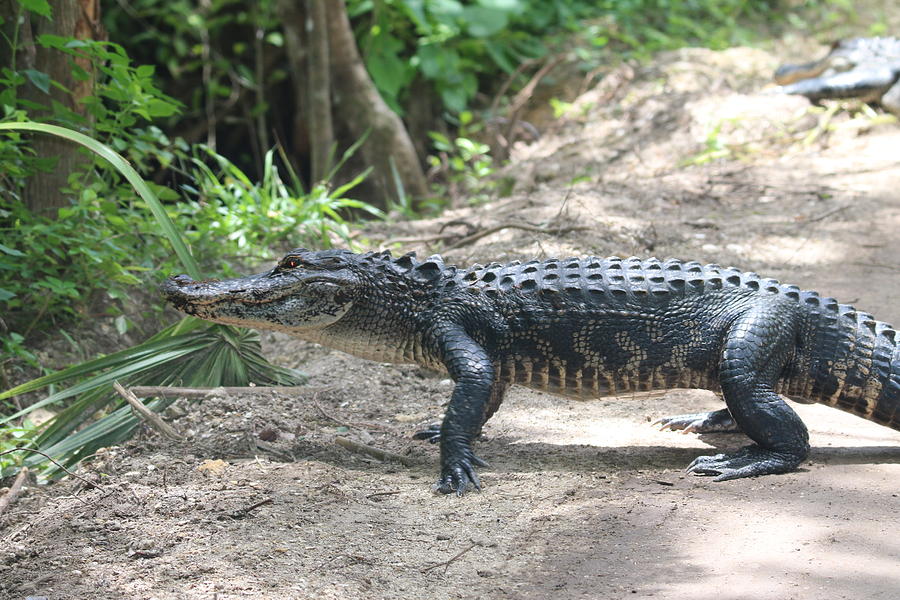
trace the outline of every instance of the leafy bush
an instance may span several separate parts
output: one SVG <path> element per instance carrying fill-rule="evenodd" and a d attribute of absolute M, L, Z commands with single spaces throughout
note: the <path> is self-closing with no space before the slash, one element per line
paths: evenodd
<path fill-rule="evenodd" d="M 403 114 L 401 99 L 418 73 L 433 85 L 447 111 L 458 114 L 469 108 L 477 92 L 485 87 L 478 79 L 494 77 L 499 72 L 512 73 L 520 63 L 546 55 L 547 49 L 542 39 L 550 29 L 574 24 L 576 18 L 585 17 L 596 12 L 595 3 L 584 0 L 484 0 L 468 3 L 451 0 L 432 2 L 397 0 L 375 3 L 365 0 L 352 0 L 347 3 L 350 14 L 355 18 L 368 17 L 369 26 L 360 30 L 358 38 L 370 73 L 381 94 L 396 112 Z"/>
<path fill-rule="evenodd" d="M 92 95 L 84 99 L 94 139 L 124 155 L 142 174 L 181 165 L 187 191 L 194 191 L 193 200 L 181 201 L 181 195 L 168 187 L 145 182 L 166 204 L 209 269 L 222 270 L 229 255 L 258 256 L 276 252 L 292 239 L 312 245 L 330 245 L 333 236 L 349 239 L 348 211 L 378 212 L 365 204 L 343 197 L 364 175 L 333 191 L 322 183 L 305 194 L 294 175 L 287 186 L 279 176 L 272 151 L 266 155 L 263 181 L 257 184 L 227 159 L 202 146 L 190 147 L 181 139 L 170 139 L 152 122 L 179 114 L 181 103 L 162 93 L 154 82 L 154 66 L 134 66 L 122 45 L 44 35 L 37 39 L 38 44 L 68 56 L 76 79 L 89 76 L 79 64 L 88 61 L 97 75 Z M 20 199 L 25 180 L 52 166 L 53 160 L 34 159 L 21 132 L 13 131 L 0 136 L 0 308 L 0 340 L 27 361 L 22 343 L 12 344 L 11 331 L 27 339 L 33 331 L 48 330 L 89 313 L 100 299 L 106 313 L 114 317 L 121 332 L 129 325 L 119 306 L 133 284 L 159 280 L 175 268 L 175 260 L 162 241 L 158 224 L 147 218 L 148 205 L 108 162 L 91 154 L 80 172 L 71 175 L 66 193 L 70 202 L 53 215 L 36 215 Z M 0 102 L 6 123 L 25 122 L 31 114 L 76 130 L 87 127 L 86 118 L 47 98 L 46 106 L 19 99 L 18 88 L 30 82 L 45 91 L 58 84 L 41 72 L 0 68 Z"/>
<path fill-rule="evenodd" d="M 489 146 L 474 139 L 481 129 L 481 123 L 475 123 L 473 114 L 469 111 L 465 111 L 460 114 L 458 136 L 451 138 L 439 132 L 428 132 L 437 154 L 428 157 L 432 173 L 442 173 L 442 179 L 448 182 L 447 189 L 441 189 L 441 193 L 448 193 L 453 199 L 462 194 L 469 195 L 474 203 L 486 199 L 484 194 L 490 187 L 487 179 L 495 170 Z"/>
<path fill-rule="evenodd" d="M 178 204 L 175 218 L 202 262 L 213 262 L 224 257 L 251 254 L 261 258 L 274 256 L 289 248 L 301 246 L 331 247 L 337 239 L 351 245 L 348 216 L 354 212 L 376 217 L 384 216 L 378 209 L 366 203 L 345 197 L 346 193 L 363 181 L 368 171 L 360 174 L 349 182 L 332 189 L 328 182 L 320 182 L 307 192 L 289 167 L 290 183 L 285 182 L 278 170 L 274 148 L 266 153 L 262 181 L 255 182 L 232 162 L 203 145 L 198 145 L 190 164 L 192 171 L 191 185 L 187 188 L 193 199 Z M 353 146 L 345 155 L 345 159 L 355 151 Z"/>
<path fill-rule="evenodd" d="M 53 393 L 41 401 L 0 420 L 1 425 L 28 414 L 39 407 L 77 396 L 77 400 L 53 417 L 39 432 L 27 425 L 19 428 L 8 426 L 0 429 L 0 446 L 7 444 L 9 439 L 35 445 L 71 465 L 100 447 L 126 440 L 136 429 L 139 422 L 130 409 L 121 406 L 92 423 L 93 418 L 116 400 L 108 387 L 111 382 L 120 379 L 127 384 L 171 385 L 177 383 L 196 386 L 247 385 L 251 383 L 293 385 L 301 380 L 297 373 L 269 364 L 260 353 L 259 337 L 256 332 L 207 323 L 188 317 L 136 346 L 44 376 L 0 393 L 0 401 L 62 382 L 82 379 L 70 387 Z M 157 226 L 171 244 L 184 269 L 195 278 L 199 277 L 198 267 L 158 199 L 147 184 L 130 165 L 108 147 L 80 133 L 53 125 L 30 123 L 0 124 L 0 130 L 41 132 L 77 142 L 105 160 L 131 184 L 156 218 Z M 44 455 L 37 455 L 20 462 L 0 464 L 4 468 L 41 463 Z M 147 406 L 159 411 L 172 401 L 158 398 Z M 21 343 L 21 336 L 9 336 L 14 344 L 4 343 L 5 348 Z"/>

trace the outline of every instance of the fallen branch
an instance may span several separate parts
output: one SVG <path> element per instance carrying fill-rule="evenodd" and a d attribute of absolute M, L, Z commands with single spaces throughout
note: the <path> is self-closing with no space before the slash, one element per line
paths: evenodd
<path fill-rule="evenodd" d="M 126 389 L 117 381 L 113 381 L 113 387 L 118 394 L 127 401 L 137 415 L 149 426 L 160 433 L 164 436 L 174 441 L 182 441 L 182 436 L 173 427 L 168 424 L 157 414 L 152 411 L 143 404 L 132 391 Z"/>
<path fill-rule="evenodd" d="M 272 499 L 268 498 L 247 507 L 235 510 L 226 515 L 219 516 L 219 519 L 229 518 L 237 520 L 238 519 L 242 519 L 248 516 L 250 512 L 262 506 L 274 503 Z"/>
<path fill-rule="evenodd" d="M 500 87 L 491 103 L 489 110 L 489 115 L 498 115 L 500 103 L 503 98 L 507 97 L 506 94 L 510 87 L 518 77 L 524 73 L 524 71 L 538 63 L 537 59 L 528 59 L 519 63 L 514 72 L 509 75 Z"/>
<path fill-rule="evenodd" d="M 381 247 L 388 247 L 394 244 L 406 244 L 429 243 L 459 238 L 461 234 L 451 234 L 442 234 L 419 238 L 389 238 L 380 243 Z"/>
<path fill-rule="evenodd" d="M 436 568 L 443 566 L 445 574 L 451 564 L 465 554 L 480 544 L 474 541 L 470 546 L 461 551 L 446 561 L 439 563 L 420 569 L 420 573 L 425 573 Z"/>
<path fill-rule="evenodd" d="M 399 489 L 394 491 L 377 492 L 375 493 L 369 494 L 365 497 L 368 499 L 372 499 L 374 498 L 387 496 L 400 494 L 401 492 Z"/>
<path fill-rule="evenodd" d="M 522 223 L 507 223 L 498 225 L 468 236 L 449 246 L 443 249 L 444 253 L 475 242 L 485 237 L 505 229 L 517 229 L 546 234 L 556 234 L 558 235 L 574 231 L 585 231 L 594 230 L 594 227 L 582 226 L 563 226 L 556 228 L 536 226 Z"/>
<path fill-rule="evenodd" d="M 371 446 L 354 441 L 344 437 L 336 436 L 335 443 L 352 452 L 368 455 L 379 459 L 383 461 L 393 461 L 398 462 L 406 466 L 412 466 L 416 463 L 411 459 L 407 457 Z"/>
<path fill-rule="evenodd" d="M 850 262 L 849 264 L 857 266 L 876 268 L 880 268 L 895 271 L 900 271 L 900 266 L 881 263 L 855 262 Z"/>
<path fill-rule="evenodd" d="M 820 221 L 843 211 L 851 207 L 850 205 L 841 205 L 823 213 L 817 216 L 804 219 L 800 221 L 801 224 L 805 224 Z"/>
<path fill-rule="evenodd" d="M 28 467 L 22 467 L 9 490 L 0 500 L 0 516 L 1 518 L 4 512 L 14 501 L 20 493 L 28 472 Z"/>
<path fill-rule="evenodd" d="M 166 398 L 202 399 L 214 395 L 239 395 L 246 394 L 275 393 L 289 395 L 299 395 L 314 394 L 331 390 L 331 387 L 273 386 L 263 386 L 195 388 L 160 386 L 135 386 L 128 389 L 139 398 L 155 397 Z"/>
<path fill-rule="evenodd" d="M 349 429 L 357 428 L 349 423 L 339 419 L 333 416 L 326 412 L 318 402 L 317 398 L 317 394 L 312 396 L 312 401 L 318 411 L 326 418 L 340 425 Z"/>

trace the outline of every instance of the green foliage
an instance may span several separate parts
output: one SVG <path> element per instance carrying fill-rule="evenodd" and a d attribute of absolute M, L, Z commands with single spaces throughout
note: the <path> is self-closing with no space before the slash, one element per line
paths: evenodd
<path fill-rule="evenodd" d="M 162 385 L 177 383 L 196 386 L 245 385 L 252 383 L 296 384 L 299 380 L 294 372 L 269 365 L 260 353 L 259 338 L 255 332 L 208 324 L 192 318 L 186 318 L 137 346 L 36 379 L 0 394 L 0 401 L 54 384 L 91 375 L 68 388 L 56 392 L 24 410 L 0 420 L 1 425 L 41 407 L 74 397 L 78 399 L 49 421 L 32 441 L 35 446 L 69 464 L 76 462 L 100 447 L 117 443 L 129 437 L 140 423 L 128 408 L 121 407 L 83 428 L 98 412 L 106 410 L 115 401 L 108 385 L 118 379 L 131 385 L 145 384 Z M 107 161 L 133 185 L 157 220 L 157 227 L 164 232 L 182 260 L 184 269 L 199 279 L 199 270 L 164 208 L 150 188 L 130 165 L 108 147 L 82 134 L 53 125 L 29 123 L 0 123 L 0 130 L 31 131 L 55 135 L 77 142 Z M 47 296 L 69 292 L 68 281 L 55 279 L 48 284 Z M 162 410 L 170 401 L 159 400 L 150 403 L 151 409 Z M 0 440 L 17 437 L 14 431 L 3 429 L 0 433 Z M 35 455 L 23 462 L 27 465 L 43 462 L 43 456 Z M 22 342 L 20 337 L 11 339 L 13 344 Z"/>
<path fill-rule="evenodd" d="M 199 277 L 199 270 L 163 207 L 149 187 L 126 161 L 106 146 L 80 133 L 49 124 L 25 123 L 0 123 L 0 131 L 33 131 L 61 136 L 82 145 L 110 164 L 130 181 L 142 198 L 143 204 L 132 201 L 124 205 L 100 194 L 109 189 L 103 179 L 81 188 L 80 200 L 59 210 L 58 219 L 48 219 L 31 213 L 16 198 L 6 198 L 0 205 L 0 229 L 5 243 L 0 248 L 0 302 L 5 308 L 9 326 L 18 329 L 26 337 L 42 318 L 49 320 L 67 315 L 71 317 L 83 312 L 95 293 L 104 290 L 112 298 L 122 298 L 125 286 L 141 282 L 135 274 L 150 269 L 152 261 L 162 253 L 158 246 L 143 256 L 135 253 L 135 248 L 145 246 L 140 233 L 148 234 L 145 213 L 148 208 L 157 218 L 157 227 L 169 240 L 179 257 L 194 276 Z"/>
<path fill-rule="evenodd" d="M 9 245 L 0 245 L 0 300 L 6 308 L 9 321 L 7 325 L 28 335 L 42 317 L 58 315 L 75 316 L 84 312 L 96 286 L 78 284 L 102 278 L 117 289 L 116 284 L 133 284 L 141 281 L 132 273 L 141 267 L 133 264 L 135 236 L 115 237 L 103 215 L 103 210 L 110 210 L 109 205 L 96 198 L 60 210 L 60 220 L 49 219 L 34 215 L 19 203 L 13 203 L 9 209 L 0 209 L 2 237 Z M 81 226 L 75 228 L 69 219 L 77 219 Z"/>
<path fill-rule="evenodd" d="M 732 149 L 721 139 L 721 132 L 726 121 L 720 121 L 710 128 L 704 141 L 703 149 L 699 152 L 680 161 L 679 166 L 692 166 L 706 164 L 719 159 L 732 157 Z"/>
<path fill-rule="evenodd" d="M 296 372 L 269 364 L 261 354 L 258 332 L 205 323 L 195 319 L 186 319 L 159 333 L 140 345 L 39 378 L 0 394 L 0 400 L 62 382 L 76 380 L 86 375 L 91 376 L 70 387 L 54 393 L 23 411 L 1 419 L 0 424 L 7 423 L 36 409 L 74 397 L 78 398 L 42 427 L 37 436 L 25 425 L 34 446 L 67 465 L 75 463 L 101 447 L 120 443 L 131 436 L 140 423 L 127 404 L 117 399 L 110 389 L 111 382 L 119 380 L 124 385 L 171 385 L 196 386 L 297 385 L 302 379 Z M 149 408 L 159 412 L 172 403 L 172 399 L 158 399 L 147 404 Z M 45 460 L 39 455 L 33 455 L 23 462 L 29 467 Z M 0 428 L 0 446 L 4 435 L 15 438 L 15 431 Z M 98 413 L 104 416 L 94 422 Z M 0 471 L 0 478 L 9 475 Z"/>
<path fill-rule="evenodd" d="M 27 420 L 20 425 L 16 426 L 7 426 L 0 428 L 0 453 L 9 450 L 20 447 L 26 447 L 33 443 L 35 437 L 37 437 L 39 427 Z M 23 466 L 23 461 L 26 457 L 21 453 L 11 453 L 7 454 L 0 454 L 0 479 L 11 475 Z"/>
<path fill-rule="evenodd" d="M 658 51 L 692 45 L 698 45 L 716 49 L 747 43 L 756 37 L 750 25 L 762 23 L 779 17 L 777 0 L 758 2 L 747 0 L 697 0 L 689 2 L 674 0 L 606 0 L 595 4 L 603 16 L 598 21 L 589 23 L 582 32 L 594 46 L 603 47 L 612 44 L 640 58 L 646 58 Z"/>
<path fill-rule="evenodd" d="M 240 117 L 232 118 L 230 127 L 237 127 L 243 130 L 236 145 L 232 145 L 231 159 L 238 164 L 252 164 L 270 145 L 268 136 L 272 123 L 266 123 L 264 118 L 274 119 L 278 107 L 270 105 L 268 89 L 288 79 L 285 60 L 267 60 L 279 53 L 284 44 L 280 21 L 275 12 L 276 0 L 249 2 L 238 0 L 131 0 L 104 5 L 104 21 L 112 38 L 127 43 L 129 54 L 140 62 L 156 65 L 163 80 L 168 83 L 170 93 L 177 94 L 186 107 L 181 119 L 172 120 L 188 129 L 205 119 L 216 119 L 230 112 L 227 107 L 240 107 Z"/>
<path fill-rule="evenodd" d="M 206 263 L 217 257 L 252 254 L 262 257 L 278 254 L 284 249 L 306 245 L 329 248 L 337 238 L 350 245 L 349 215 L 354 211 L 381 218 L 382 212 L 368 204 L 344 196 L 362 181 L 369 171 L 360 174 L 349 182 L 334 189 L 326 182 L 317 183 L 309 192 L 305 191 L 294 173 L 289 170 L 290 183 L 284 181 L 276 165 L 274 149 L 266 153 L 262 180 L 254 183 L 249 176 L 226 158 L 201 145 L 196 148 L 199 155 L 192 158 L 193 174 L 191 190 L 194 199 L 179 204 L 177 217 L 194 249 Z M 353 146 L 335 170 L 339 168 L 358 146 Z"/>
<path fill-rule="evenodd" d="M 15 63 L 0 69 L 0 105 L 3 111 L 0 127 L 9 133 L 0 136 L 0 227 L 4 244 L 0 251 L 0 302 L 7 327 L 24 335 L 84 314 L 101 294 L 106 296 L 106 310 L 117 315 L 116 300 L 124 298 L 128 286 L 141 282 L 139 275 L 168 253 L 162 245 L 146 243 L 160 233 L 146 218 L 147 209 L 164 214 L 161 204 L 147 201 L 148 186 L 110 145 L 145 172 L 171 162 L 179 148 L 148 122 L 177 113 L 180 103 L 162 93 L 153 82 L 153 66 L 133 66 L 124 49 L 117 44 L 43 35 L 34 42 L 68 59 L 75 82 L 95 78 L 91 94 L 81 101 L 86 116 L 47 96 L 45 101 L 23 100 L 19 88 L 32 84 L 47 95 L 51 88 L 64 89 L 60 84 L 34 68 L 17 70 Z M 70 176 L 66 193 L 71 201 L 54 215 L 38 215 L 27 209 L 21 198 L 26 180 L 54 167 L 55 159 L 36 159 L 21 132 L 50 132 L 81 144 L 93 151 L 80 170 Z M 182 260 L 191 260 L 186 248 L 170 226 L 166 232 Z M 13 56 L 17 52 L 18 28 L 12 39 L 5 39 Z M 88 138 L 77 131 L 91 127 L 97 139 Z M 66 129 L 31 122 L 36 120 L 65 125 Z M 143 187 L 144 199 L 135 195 L 134 190 Z M 34 10 L 35 3 L 22 3 L 23 8 Z M 123 183 L 120 173 L 125 173 L 131 184 Z"/>
<path fill-rule="evenodd" d="M 367 26 L 359 30 L 358 37 L 370 73 L 381 94 L 394 110 L 402 114 L 402 99 L 417 74 L 433 85 L 447 111 L 459 114 L 469 107 L 485 78 L 494 76 L 499 72 L 512 73 L 520 63 L 545 55 L 548 51 L 542 39 L 547 30 L 573 23 L 576 17 L 589 15 L 593 10 L 592 3 L 585 0 L 479 0 L 465 4 L 455 0 L 428 2 L 420 0 L 386 0 L 378 3 L 367 0 L 351 0 L 346 3 L 351 16 L 364 21 Z"/>
<path fill-rule="evenodd" d="M 437 154 L 427 157 L 433 171 L 440 172 L 452 188 L 449 193 L 454 196 L 462 192 L 471 197 L 472 202 L 484 201 L 491 186 L 487 179 L 495 171 L 489 146 L 474 139 L 482 127 L 480 123 L 475 123 L 472 113 L 464 110 L 458 122 L 458 135 L 452 139 L 438 132 L 428 132 Z"/>
<path fill-rule="evenodd" d="M 588 47 L 602 48 L 612 44 L 619 50 L 643 57 L 660 50 L 695 44 L 718 48 L 745 42 L 753 36 L 744 23 L 771 17 L 776 11 L 777 1 L 753 2 L 749 0 L 697 0 L 690 2 L 667 0 L 479 0 L 466 3 L 455 0 L 429 2 L 421 0 L 350 0 L 347 4 L 352 16 L 366 24 L 357 31 L 368 69 L 381 94 L 396 111 L 402 114 L 404 95 L 417 75 L 430 82 L 438 93 L 446 111 L 460 113 L 470 107 L 477 92 L 490 89 L 500 73 L 511 74 L 525 61 L 545 56 L 548 52 L 548 33 L 572 30 L 589 41 Z M 589 52 L 582 47 L 578 52 L 583 59 L 592 59 Z"/>

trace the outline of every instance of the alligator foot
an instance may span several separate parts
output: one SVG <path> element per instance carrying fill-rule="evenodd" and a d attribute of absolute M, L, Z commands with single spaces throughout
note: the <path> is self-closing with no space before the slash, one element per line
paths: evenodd
<path fill-rule="evenodd" d="M 741 430 L 732 417 L 727 408 L 709 412 L 687 414 L 660 418 L 651 425 L 660 426 L 660 430 L 680 431 L 684 433 L 740 433 Z"/>
<path fill-rule="evenodd" d="M 481 483 L 474 466 L 486 467 L 490 465 L 469 451 L 465 457 L 447 461 L 442 467 L 441 478 L 432 486 L 433 492 L 445 494 L 456 493 L 457 496 L 462 496 L 471 489 L 481 491 Z"/>
<path fill-rule="evenodd" d="M 432 423 L 426 427 L 426 429 L 414 433 L 412 437 L 417 440 L 424 440 L 434 444 L 440 442 L 441 431 L 440 433 L 441 423 Z"/>
<path fill-rule="evenodd" d="M 804 458 L 804 454 L 767 450 L 753 444 L 731 453 L 713 455 L 699 456 L 687 467 L 686 471 L 701 475 L 717 475 L 713 481 L 719 481 L 770 474 L 776 474 L 794 471 Z"/>

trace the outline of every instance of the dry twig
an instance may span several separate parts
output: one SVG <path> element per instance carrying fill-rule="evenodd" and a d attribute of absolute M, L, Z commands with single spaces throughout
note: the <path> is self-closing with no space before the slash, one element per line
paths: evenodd
<path fill-rule="evenodd" d="M 0 498 L 0 517 L 17 497 L 21 491 L 28 472 L 28 467 L 22 467 L 7 494 Z"/>
<path fill-rule="evenodd" d="M 235 510 L 226 515 L 221 516 L 220 518 L 242 519 L 248 516 L 250 512 L 260 507 L 273 503 L 273 499 L 268 498 L 251 505 L 250 506 Z"/>
<path fill-rule="evenodd" d="M 42 456 L 69 475 L 81 481 L 91 488 L 103 489 L 101 486 L 86 479 L 72 472 L 47 454 L 39 450 L 25 447 L 19 447 L 0 452 L 0 456 L 18 451 L 32 452 Z"/>
<path fill-rule="evenodd" d="M 366 430 L 389 431 L 389 428 L 380 425 L 369 423 L 353 423 L 341 420 L 333 416 L 324 410 L 324 409 L 318 402 L 318 393 L 315 393 L 312 398 L 313 403 L 322 416 L 340 425 L 349 429 Z"/>
<path fill-rule="evenodd" d="M 446 561 L 439 563 L 420 569 L 420 573 L 425 573 L 436 568 L 443 566 L 445 574 L 451 564 L 465 554 L 480 544 L 474 541 L 470 546 L 461 551 Z"/>
<path fill-rule="evenodd" d="M 344 437 L 336 436 L 334 442 L 352 452 L 368 455 L 379 459 L 383 461 L 393 461 L 398 462 L 406 466 L 412 466 L 416 463 L 409 458 L 398 454 L 354 441 Z"/>
<path fill-rule="evenodd" d="M 335 417 L 326 412 L 318 402 L 317 398 L 317 394 L 314 394 L 312 398 L 312 402 L 320 413 L 326 418 L 340 425 L 349 429 L 357 428 L 351 424 Z"/>
<path fill-rule="evenodd" d="M 805 224 L 820 221 L 843 211 L 851 207 L 849 205 L 841 205 L 825 212 L 817 216 L 804 219 L 801 222 L 801 224 Z"/>
<path fill-rule="evenodd" d="M 574 226 L 544 227 L 521 223 L 505 223 L 489 228 L 468 236 L 449 246 L 443 249 L 444 253 L 473 243 L 485 237 L 502 230 L 511 228 L 546 234 L 554 234 L 558 235 L 574 231 L 586 231 L 595 229 L 594 227 L 582 226 Z"/>
<path fill-rule="evenodd" d="M 113 386 L 116 392 L 129 403 L 135 413 L 146 423 L 152 428 L 173 441 L 182 441 L 182 436 L 173 427 L 168 424 L 158 415 L 145 406 L 131 391 L 124 388 L 118 381 L 114 381 Z"/>
<path fill-rule="evenodd" d="M 545 63 L 535 74 L 531 79 L 514 97 L 507 112 L 509 121 L 505 135 L 505 139 L 512 143 L 512 133 L 519 119 L 519 114 L 531 97 L 540 81 L 555 67 L 565 59 L 564 55 L 558 55 L 548 59 Z"/>
<path fill-rule="evenodd" d="M 395 490 L 393 491 L 377 492 L 367 495 L 365 498 L 370 499 L 387 496 L 400 494 L 402 492 L 399 490 Z"/>
<path fill-rule="evenodd" d="M 202 399 L 213 395 L 233 395 L 271 393 L 290 395 L 300 395 L 315 394 L 333 389 L 331 387 L 273 386 L 220 387 L 206 388 L 172 387 L 166 386 L 135 386 L 128 389 L 139 398 L 155 397 L 168 398 Z"/>

